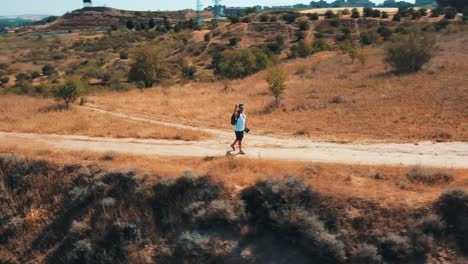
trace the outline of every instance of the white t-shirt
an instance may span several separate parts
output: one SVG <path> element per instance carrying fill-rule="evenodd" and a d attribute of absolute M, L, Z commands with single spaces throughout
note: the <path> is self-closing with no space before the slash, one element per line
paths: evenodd
<path fill-rule="evenodd" d="M 243 131 L 245 130 L 246 116 L 246 114 L 245 113 L 241 113 L 238 118 L 236 123 L 234 127 L 234 130 L 238 132 Z"/>

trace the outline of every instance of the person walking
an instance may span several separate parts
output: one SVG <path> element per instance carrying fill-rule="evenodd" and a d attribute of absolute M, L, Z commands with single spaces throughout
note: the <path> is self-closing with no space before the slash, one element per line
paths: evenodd
<path fill-rule="evenodd" d="M 234 127 L 235 135 L 236 138 L 234 142 L 230 145 L 234 152 L 236 150 L 235 146 L 238 142 L 239 150 L 239 154 L 244 155 L 245 155 L 245 153 L 242 149 L 242 143 L 244 136 L 244 131 L 248 131 L 246 128 L 246 119 L 247 117 L 245 113 L 245 108 L 244 104 L 238 104 L 240 105 L 235 105 L 235 106 L 232 117 L 231 118 L 231 123 Z"/>

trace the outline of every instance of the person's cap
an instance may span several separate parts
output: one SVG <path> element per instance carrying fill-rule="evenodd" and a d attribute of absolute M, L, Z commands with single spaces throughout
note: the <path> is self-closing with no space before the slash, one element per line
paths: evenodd
<path fill-rule="evenodd" d="M 244 104 L 239 104 L 239 108 L 244 108 Z"/>

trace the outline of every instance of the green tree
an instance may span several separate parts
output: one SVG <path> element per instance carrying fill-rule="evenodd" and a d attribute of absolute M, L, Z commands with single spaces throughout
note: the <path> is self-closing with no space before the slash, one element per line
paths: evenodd
<path fill-rule="evenodd" d="M 411 73 L 419 71 L 423 65 L 430 61 L 433 55 L 435 44 L 435 40 L 431 35 L 420 33 L 411 33 L 413 34 L 403 35 L 398 38 L 392 43 L 388 44 L 385 49 L 385 61 L 394 68 L 397 73 Z"/>
<path fill-rule="evenodd" d="M 327 10 L 324 14 L 324 15 L 326 19 L 330 19 L 336 17 L 336 16 L 332 10 Z"/>
<path fill-rule="evenodd" d="M 152 87 L 155 84 L 161 82 L 164 77 L 165 79 L 165 73 L 166 71 L 163 62 L 158 55 L 152 48 L 148 47 L 142 47 L 137 49 L 135 53 L 135 61 L 132 65 L 129 74 L 129 81 L 134 82 L 142 82 L 146 88 Z"/>
<path fill-rule="evenodd" d="M 58 86 L 52 91 L 54 98 L 58 101 L 63 101 L 65 104 L 65 108 L 69 110 L 69 104 L 75 102 L 78 97 L 83 94 L 83 91 L 82 86 L 80 82 L 75 80 L 68 80 L 63 84 Z"/>
<path fill-rule="evenodd" d="M 274 66 L 269 69 L 267 73 L 266 80 L 269 86 L 269 89 L 272 95 L 275 99 L 275 103 L 277 108 L 279 105 L 279 99 L 280 97 L 284 92 L 286 88 L 286 84 L 285 83 L 287 79 L 287 75 L 280 67 L 276 66 Z"/>
<path fill-rule="evenodd" d="M 351 12 L 351 17 L 354 18 L 360 18 L 360 14 L 357 8 L 353 8 Z"/>

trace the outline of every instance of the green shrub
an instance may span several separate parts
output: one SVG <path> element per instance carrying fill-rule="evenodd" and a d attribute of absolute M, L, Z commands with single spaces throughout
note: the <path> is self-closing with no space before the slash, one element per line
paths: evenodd
<path fill-rule="evenodd" d="M 135 53 L 135 61 L 132 65 L 128 77 L 130 82 L 143 82 L 146 88 L 152 87 L 154 84 L 159 83 L 166 77 L 166 69 L 164 63 L 157 53 L 153 49 L 149 47 L 142 47 L 137 49 Z"/>
<path fill-rule="evenodd" d="M 237 44 L 241 39 L 240 37 L 233 37 L 229 38 L 229 45 L 232 46 L 236 46 Z"/>
<path fill-rule="evenodd" d="M 126 26 L 129 30 L 133 30 L 135 27 L 135 22 L 134 24 L 133 20 L 129 20 L 126 22 Z"/>
<path fill-rule="evenodd" d="M 229 50 L 219 53 L 215 53 L 213 56 L 212 64 L 215 74 L 231 79 L 243 78 L 266 68 L 271 64 L 272 60 L 271 56 L 262 50 L 258 48 L 249 48 L 251 49 L 237 50 Z"/>
<path fill-rule="evenodd" d="M 204 35 L 204 41 L 207 42 L 211 41 L 211 36 L 212 38 L 211 32 L 207 33 Z"/>
<path fill-rule="evenodd" d="M 277 22 L 278 20 L 279 19 L 275 16 L 273 16 L 270 18 L 270 22 Z"/>
<path fill-rule="evenodd" d="M 343 9 L 341 12 L 342 15 L 349 15 L 350 14 L 350 10 L 346 8 L 347 9 Z"/>
<path fill-rule="evenodd" d="M 377 18 L 381 17 L 381 11 L 378 9 L 373 9 L 372 12 L 372 17 Z"/>
<path fill-rule="evenodd" d="M 360 13 L 357 8 L 353 8 L 351 12 L 351 17 L 354 18 L 360 18 Z"/>
<path fill-rule="evenodd" d="M 397 21 L 398 23 L 401 19 L 401 15 L 397 13 L 397 14 L 394 15 L 392 19 L 392 21 Z"/>
<path fill-rule="evenodd" d="M 370 7 L 364 7 L 363 12 L 363 16 L 366 17 L 372 17 L 374 13 L 373 14 L 373 9 Z"/>
<path fill-rule="evenodd" d="M 384 11 L 382 11 L 381 14 L 381 18 L 383 19 L 387 19 L 389 17 L 388 12 Z"/>
<path fill-rule="evenodd" d="M 277 35 L 272 43 L 267 44 L 267 48 L 272 52 L 275 54 L 279 54 L 284 50 L 285 46 L 285 40 L 283 36 L 281 35 Z"/>
<path fill-rule="evenodd" d="M 122 51 L 121 53 L 120 51 L 119 58 L 123 60 L 127 60 L 129 57 L 128 53 L 124 51 Z"/>
<path fill-rule="evenodd" d="M 292 46 L 290 50 L 290 58 L 297 58 L 295 57 L 305 58 L 311 55 L 312 53 L 312 47 L 302 40 L 297 43 L 297 44 Z"/>
<path fill-rule="evenodd" d="M 302 31 L 306 31 L 310 29 L 309 23 L 306 21 L 303 21 L 299 22 L 299 29 Z"/>
<path fill-rule="evenodd" d="M 263 13 L 260 17 L 260 22 L 268 22 L 270 18 L 268 15 L 264 14 Z"/>
<path fill-rule="evenodd" d="M 454 19 L 457 15 L 457 9 L 453 7 L 449 6 L 443 9 L 443 11 L 445 15 L 444 19 Z"/>
<path fill-rule="evenodd" d="M 433 17 L 438 17 L 443 14 L 443 8 L 441 7 L 436 7 L 431 10 L 431 16 L 429 17 L 435 18 Z"/>
<path fill-rule="evenodd" d="M 312 52 L 314 53 L 322 51 L 329 50 L 330 48 L 329 44 L 328 43 L 325 39 L 319 38 L 317 39 L 315 39 L 312 45 Z"/>
<path fill-rule="evenodd" d="M 229 16 L 227 17 L 230 22 L 232 23 L 230 24 L 235 24 L 240 22 L 240 17 L 236 15 L 237 16 Z"/>
<path fill-rule="evenodd" d="M 362 32 L 360 35 L 360 40 L 362 44 L 367 45 L 375 44 L 379 42 L 380 37 L 378 33 L 374 31 L 369 31 L 367 32 Z"/>
<path fill-rule="evenodd" d="M 182 76 L 187 79 L 194 79 L 197 71 L 196 67 L 192 65 L 184 65 L 181 70 L 182 72 Z"/>
<path fill-rule="evenodd" d="M 36 71 L 35 71 L 31 73 L 31 79 L 33 79 L 33 80 L 39 77 L 40 77 L 40 73 Z"/>
<path fill-rule="evenodd" d="M 391 37 L 393 33 L 389 27 L 384 25 L 382 25 L 377 29 L 377 33 L 384 38 L 385 41 L 390 40 Z"/>
<path fill-rule="evenodd" d="M 313 14 L 309 14 L 309 19 L 313 21 L 314 21 L 319 19 L 319 15 L 316 13 L 311 13 Z"/>
<path fill-rule="evenodd" d="M 452 23 L 447 19 L 446 20 L 445 18 L 441 20 L 434 24 L 434 29 L 437 31 L 443 30 L 444 29 L 449 25 Z"/>
<path fill-rule="evenodd" d="M 10 78 L 8 77 L 1 77 L 0 79 L 0 83 L 3 84 L 7 84 L 9 82 Z"/>
<path fill-rule="evenodd" d="M 298 18 L 302 15 L 300 13 L 291 11 L 283 15 L 282 19 L 285 21 L 286 21 L 287 24 L 291 24 L 295 22 L 297 18 Z"/>
<path fill-rule="evenodd" d="M 57 72 L 54 67 L 50 64 L 45 65 L 42 69 L 42 73 L 47 76 L 51 76 L 52 75 L 57 74 Z"/>
<path fill-rule="evenodd" d="M 252 21 L 250 17 L 248 16 L 246 16 L 242 18 L 241 22 L 244 23 L 251 23 Z"/>
<path fill-rule="evenodd" d="M 412 34 L 401 36 L 392 43 L 386 46 L 385 51 L 385 61 L 392 66 L 397 73 L 411 73 L 419 71 L 423 65 L 430 61 L 433 55 L 435 43 L 435 41 L 433 37 L 429 35 L 420 33 L 412 33 Z"/>
<path fill-rule="evenodd" d="M 336 16 L 332 10 L 327 10 L 324 14 L 325 18 L 328 19 L 335 18 Z"/>

